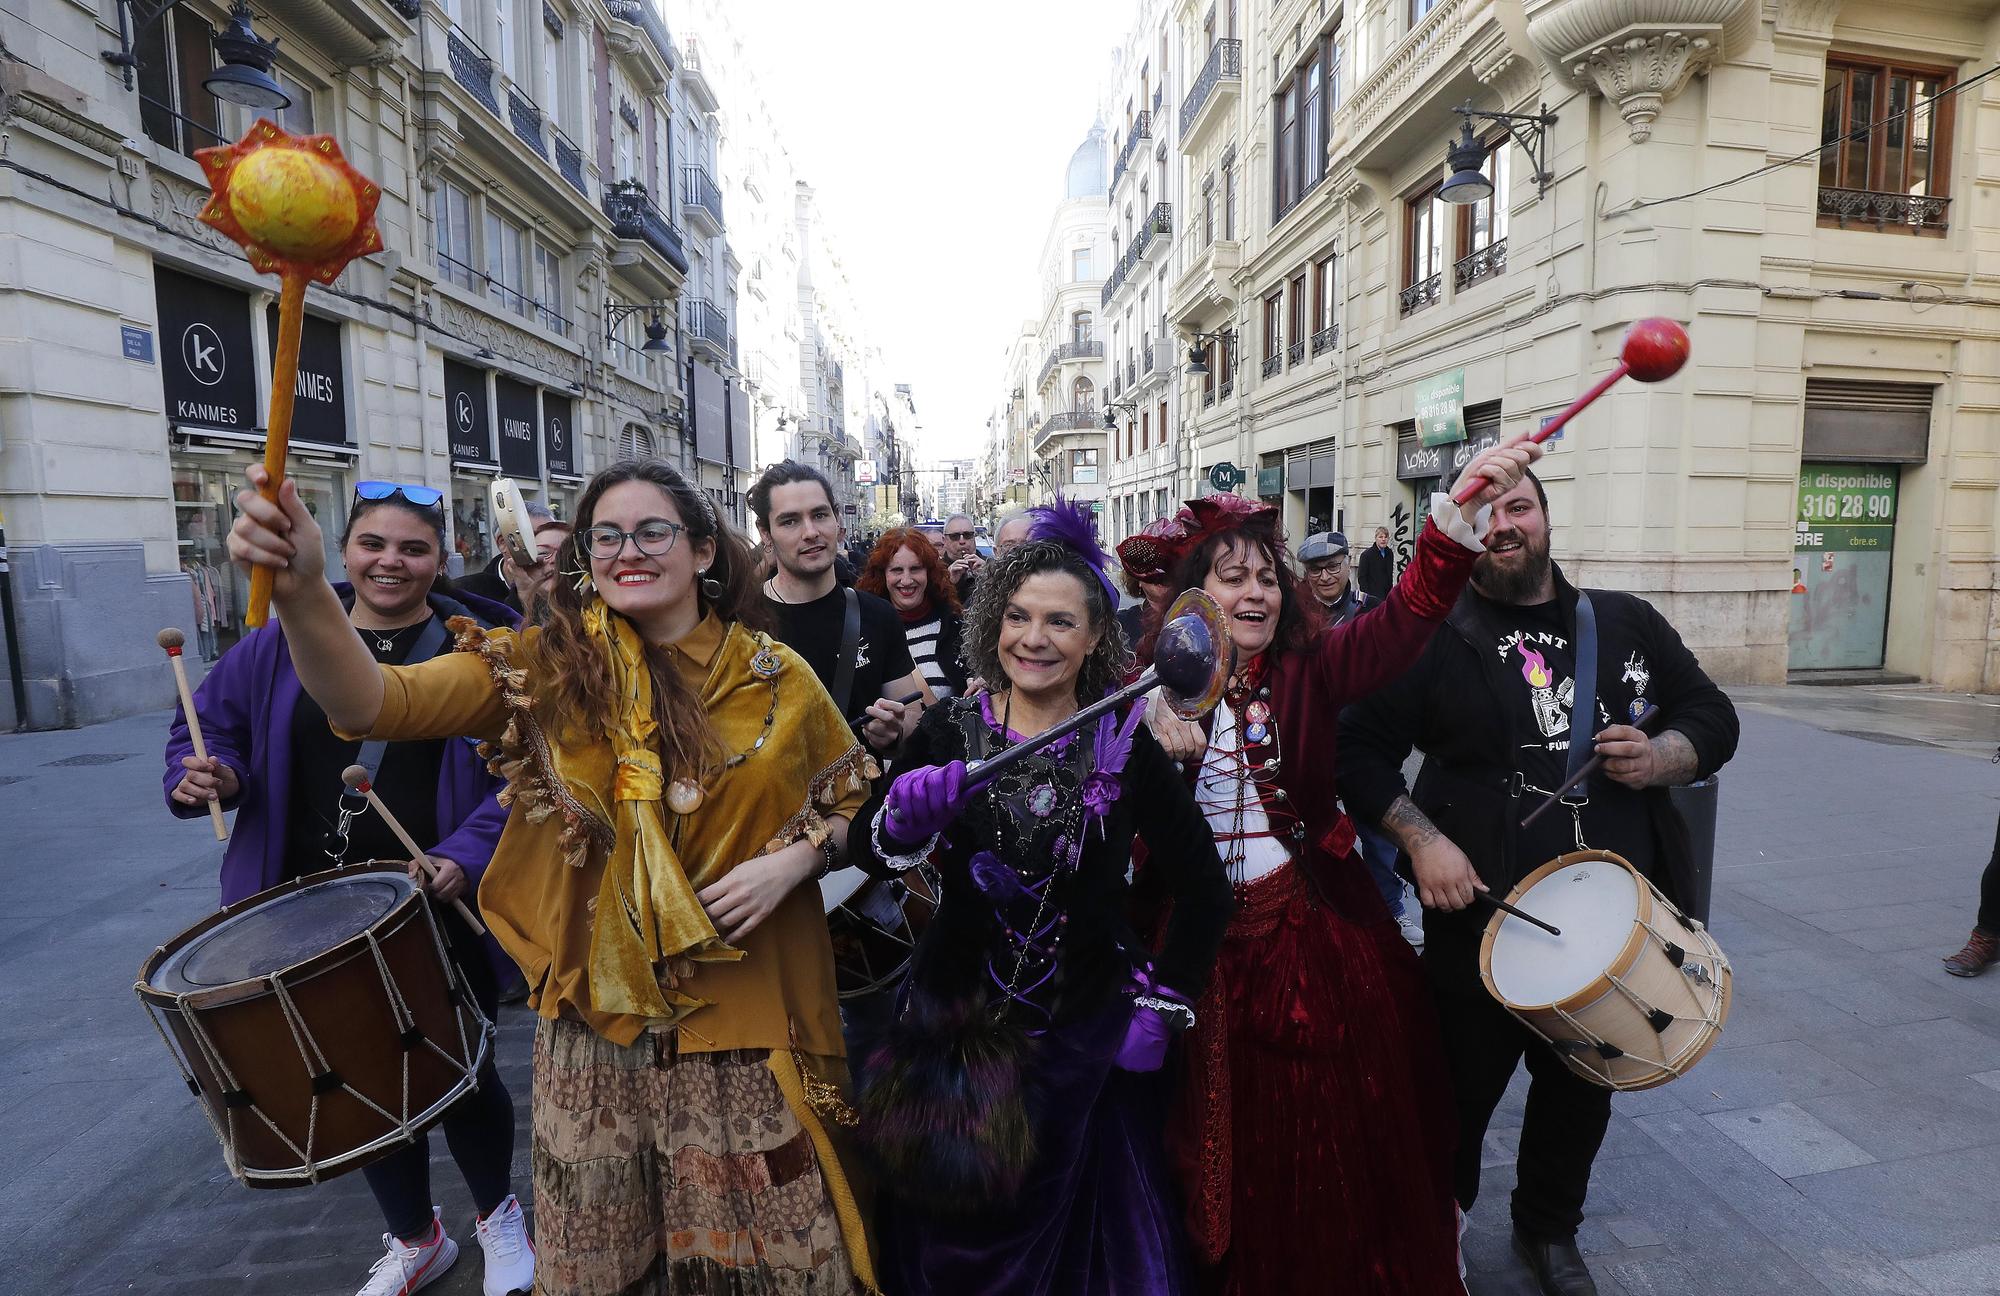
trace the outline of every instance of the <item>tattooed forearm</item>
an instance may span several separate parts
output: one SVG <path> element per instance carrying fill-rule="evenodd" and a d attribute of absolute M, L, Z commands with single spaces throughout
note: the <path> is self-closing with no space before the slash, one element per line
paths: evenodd
<path fill-rule="evenodd" d="M 1420 850 L 1439 839 L 1443 835 L 1406 794 L 1396 798 L 1384 815 L 1380 827 L 1396 840 L 1405 852 L 1413 856 Z"/>
<path fill-rule="evenodd" d="M 1669 729 L 1652 739 L 1655 768 L 1652 784 L 1656 786 L 1670 786 L 1684 784 L 1693 780 L 1698 770 L 1698 759 L 1690 740 L 1680 731 Z"/>

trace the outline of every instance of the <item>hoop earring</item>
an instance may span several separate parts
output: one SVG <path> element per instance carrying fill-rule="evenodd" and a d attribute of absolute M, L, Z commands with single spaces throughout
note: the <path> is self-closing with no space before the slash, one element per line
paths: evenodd
<path fill-rule="evenodd" d="M 716 578 L 706 574 L 706 568 L 701 571 L 700 589 L 702 594 L 712 603 L 719 601 L 724 592 L 724 588 L 721 582 Z"/>

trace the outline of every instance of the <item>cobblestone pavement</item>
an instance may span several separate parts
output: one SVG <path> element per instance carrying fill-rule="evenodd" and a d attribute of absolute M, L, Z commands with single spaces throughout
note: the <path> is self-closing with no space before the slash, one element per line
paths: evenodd
<path fill-rule="evenodd" d="M 1737 689 L 1744 716 L 1743 750 L 1724 776 L 1713 929 L 1737 970 L 1735 1005 L 1719 1046 L 1689 1077 L 1648 1093 L 1619 1096 L 1580 1240 L 1606 1296 L 1814 1293 L 1962 1296 L 2000 1292 L 2000 1217 L 1990 1192 L 2000 1151 L 2000 974 L 1970 983 L 1944 976 L 1937 960 L 1964 941 L 2000 807 L 2000 771 L 1984 759 L 2000 739 L 2000 701 L 1903 688 Z M 212 907 L 219 850 L 203 821 L 171 821 L 160 804 L 161 715 L 60 733 L 0 737 L 0 866 L 10 903 L 0 909 L 0 1189 L 1 1289 L 37 1293 L 343 1296 L 356 1290 L 378 1250 L 379 1218 L 358 1175 L 308 1190 L 255 1191 L 236 1186 L 130 990 L 143 956 Z M 1522 1109 L 1518 1084 L 1488 1134 L 1486 1180 L 1468 1239 L 1474 1296 L 1531 1291 L 1508 1254 L 1506 1205 Z M 432 1293 L 477 1293 L 480 1267 L 466 1191 L 436 1137 L 433 1188 L 465 1253 Z M 499 1058 L 522 1120 L 515 1167 L 525 1195 L 528 1016 L 503 1012 Z"/>

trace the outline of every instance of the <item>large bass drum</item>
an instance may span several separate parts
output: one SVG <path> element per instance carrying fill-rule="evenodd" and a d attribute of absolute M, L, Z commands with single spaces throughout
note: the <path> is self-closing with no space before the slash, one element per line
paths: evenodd
<path fill-rule="evenodd" d="M 842 1000 L 855 999 L 892 989 L 908 968 L 919 936 L 935 911 L 939 892 L 937 880 L 926 864 L 891 880 L 877 880 L 858 868 L 842 868 L 821 879 L 820 886 L 834 952 L 837 992 Z"/>
<path fill-rule="evenodd" d="M 259 893 L 213 914 L 157 949 L 143 965 L 135 990 L 210 1120 L 231 1173 L 253 1188 L 312 1184 L 367 1164 L 411 1142 L 471 1090 L 492 1046 L 493 1030 L 463 983 L 427 898 L 399 864 L 377 861 L 314 874 Z"/>

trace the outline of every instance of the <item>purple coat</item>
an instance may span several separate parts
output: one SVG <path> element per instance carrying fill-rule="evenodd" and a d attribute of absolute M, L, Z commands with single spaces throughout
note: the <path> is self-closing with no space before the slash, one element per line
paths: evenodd
<path fill-rule="evenodd" d="M 237 811 L 221 870 L 221 902 L 227 906 L 284 880 L 290 792 L 292 724 L 302 690 L 281 627 L 274 623 L 252 631 L 214 663 L 194 695 L 208 753 L 232 768 L 242 786 L 238 797 L 223 802 L 223 809 Z M 436 823 L 456 827 L 427 851 L 460 863 L 474 892 L 494 851 L 508 815 L 495 798 L 503 782 L 490 773 L 470 742 L 455 738 L 447 741 L 437 790 Z M 168 809 L 178 818 L 206 817 L 206 806 L 181 804 L 170 795 L 185 773 L 181 759 L 194 753 L 183 713 L 177 708 L 167 747 L 164 785 Z M 502 605 L 460 591 L 447 595 L 432 591 L 428 602 L 439 616 L 469 615 L 488 626 L 515 625 L 519 619 Z M 345 598 L 352 588 L 344 583 L 334 586 Z"/>

